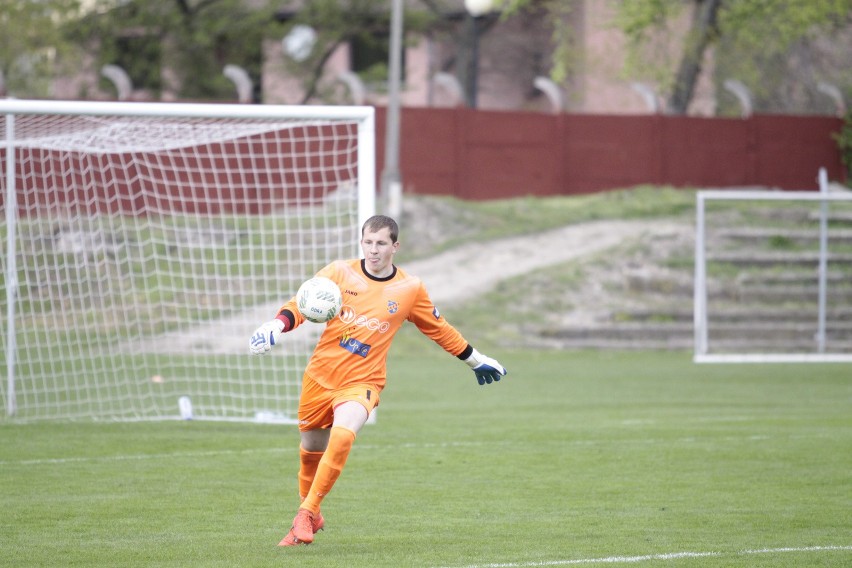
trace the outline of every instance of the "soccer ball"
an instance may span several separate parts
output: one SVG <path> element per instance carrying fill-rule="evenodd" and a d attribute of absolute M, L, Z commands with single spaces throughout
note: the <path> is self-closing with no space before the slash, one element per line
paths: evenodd
<path fill-rule="evenodd" d="M 324 323 L 329 321 L 337 315 L 342 305 L 342 294 L 335 282 L 325 277 L 314 277 L 304 282 L 297 291 L 296 299 L 299 312 L 308 320 L 315 323 Z"/>

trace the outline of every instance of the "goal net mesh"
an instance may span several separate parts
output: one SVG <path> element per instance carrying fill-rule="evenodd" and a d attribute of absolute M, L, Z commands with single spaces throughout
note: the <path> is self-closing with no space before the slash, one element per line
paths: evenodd
<path fill-rule="evenodd" d="M 699 362 L 852 362 L 852 193 L 844 191 L 815 192 L 727 191 L 699 191 L 697 202 L 695 325 L 695 359 Z"/>
<path fill-rule="evenodd" d="M 6 377 L 1 388 L 7 414 L 21 420 L 56 419 L 139 420 L 179 417 L 179 397 L 189 397 L 195 419 L 294 421 L 302 372 L 321 326 L 310 323 L 283 337 L 284 345 L 261 358 L 249 355 L 248 338 L 257 326 L 275 316 L 277 308 L 295 292 L 301 282 L 332 259 L 358 257 L 358 121 L 58 115 L 23 115 L 1 117 L 0 182 L 2 189 L 2 273 L 8 281 L 0 296 Z M 13 265 L 7 255 L 14 248 Z"/>

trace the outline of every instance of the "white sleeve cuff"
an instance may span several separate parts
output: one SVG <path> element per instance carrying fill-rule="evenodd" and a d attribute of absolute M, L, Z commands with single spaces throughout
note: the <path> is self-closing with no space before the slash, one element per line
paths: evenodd
<path fill-rule="evenodd" d="M 470 356 L 466 359 L 464 361 L 469 367 L 473 368 L 477 367 L 483 363 L 483 356 L 474 348 L 472 348 L 472 352 Z"/>

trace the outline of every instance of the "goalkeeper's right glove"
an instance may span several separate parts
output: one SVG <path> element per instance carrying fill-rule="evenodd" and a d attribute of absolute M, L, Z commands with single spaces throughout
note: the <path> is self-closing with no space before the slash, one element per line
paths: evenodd
<path fill-rule="evenodd" d="M 250 339 L 249 345 L 250 353 L 258 355 L 262 355 L 269 351 L 279 340 L 284 328 L 284 323 L 278 319 L 274 319 L 261 325 L 253 334 Z"/>

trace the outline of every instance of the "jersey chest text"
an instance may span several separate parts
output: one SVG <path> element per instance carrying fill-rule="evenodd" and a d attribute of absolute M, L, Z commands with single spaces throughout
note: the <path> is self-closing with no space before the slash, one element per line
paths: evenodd
<path fill-rule="evenodd" d="M 371 331 L 376 331 L 383 333 L 399 326 L 406 317 L 410 308 L 405 308 L 406 300 L 376 295 L 364 296 L 360 295 L 344 294 L 344 299 L 339 318 L 347 326 L 361 327 Z"/>

